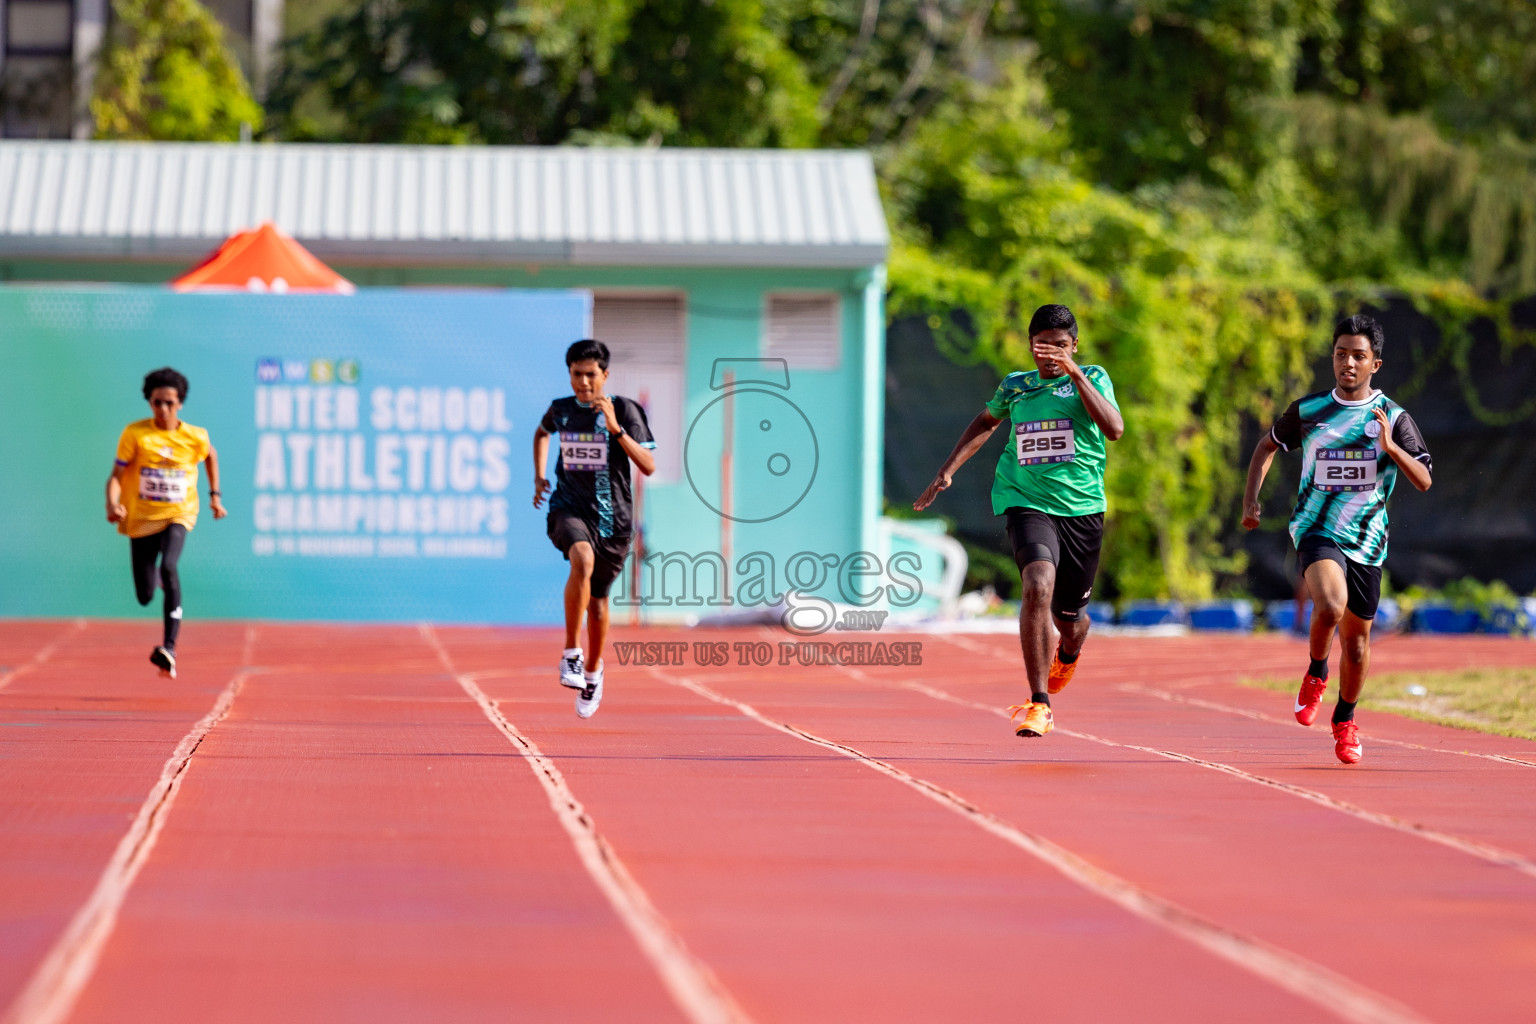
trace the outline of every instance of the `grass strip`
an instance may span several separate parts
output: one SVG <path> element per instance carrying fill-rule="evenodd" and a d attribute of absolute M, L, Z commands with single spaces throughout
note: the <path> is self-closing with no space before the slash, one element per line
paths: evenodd
<path fill-rule="evenodd" d="M 1517 667 L 1495 667 L 1448 672 L 1388 673 L 1367 677 L 1360 707 L 1394 713 L 1440 725 L 1531 740 L 1536 740 L 1536 665 Z M 1295 679 L 1240 679 L 1243 685 L 1284 692 L 1293 691 L 1299 686 Z M 1322 714 L 1325 719 L 1338 692 L 1336 676 L 1331 679 Z"/>

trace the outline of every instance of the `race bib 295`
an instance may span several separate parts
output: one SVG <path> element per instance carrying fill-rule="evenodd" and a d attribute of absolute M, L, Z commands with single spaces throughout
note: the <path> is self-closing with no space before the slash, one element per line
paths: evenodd
<path fill-rule="evenodd" d="M 1021 466 L 1026 466 L 1075 461 L 1075 439 L 1072 419 L 1051 419 L 1020 423 L 1015 426 L 1017 459 Z"/>
<path fill-rule="evenodd" d="M 560 431 L 560 453 L 561 461 L 566 471 L 596 471 L 608 468 L 608 457 L 606 439 L 599 439 L 596 434 Z"/>
<path fill-rule="evenodd" d="M 1333 492 L 1357 492 L 1374 490 L 1377 484 L 1377 467 L 1378 453 L 1374 448 L 1364 449 L 1334 449 L 1322 448 L 1317 451 L 1317 459 L 1313 477 L 1313 486 L 1319 490 Z"/>

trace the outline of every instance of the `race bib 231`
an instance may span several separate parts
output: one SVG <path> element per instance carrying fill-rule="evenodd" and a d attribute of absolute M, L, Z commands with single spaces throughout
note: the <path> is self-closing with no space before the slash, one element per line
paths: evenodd
<path fill-rule="evenodd" d="M 1358 492 L 1374 490 L 1377 484 L 1378 453 L 1374 448 L 1362 449 L 1332 449 L 1324 448 L 1317 451 L 1317 459 L 1313 477 L 1313 486 L 1319 490 L 1331 492 Z"/>

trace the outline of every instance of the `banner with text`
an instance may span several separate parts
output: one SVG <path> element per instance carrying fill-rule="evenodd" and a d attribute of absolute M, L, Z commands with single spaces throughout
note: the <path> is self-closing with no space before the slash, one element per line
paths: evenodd
<path fill-rule="evenodd" d="M 227 519 L 215 522 L 207 508 L 207 481 L 199 474 L 204 507 L 181 560 L 187 617 L 548 623 L 558 621 L 565 563 L 546 539 L 542 512 L 531 508 L 531 436 L 550 400 L 570 392 L 563 350 L 590 330 L 590 296 L 574 291 L 451 292 L 367 290 L 351 296 L 188 294 L 136 288 L 0 289 L 0 367 L 11 391 L 11 426 L 0 446 L 12 491 L 0 508 L 0 527 L 9 539 L 0 549 L 0 616 L 114 615 L 135 612 L 127 542 L 105 521 L 103 490 L 121 428 L 151 415 L 139 389 L 145 372 L 171 365 L 190 379 L 182 419 L 208 430 L 219 460 Z"/>

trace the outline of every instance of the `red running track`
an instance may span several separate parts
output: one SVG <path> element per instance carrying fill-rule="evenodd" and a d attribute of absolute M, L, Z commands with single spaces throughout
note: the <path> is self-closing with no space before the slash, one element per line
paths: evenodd
<path fill-rule="evenodd" d="M 180 680 L 161 680 L 148 665 L 144 623 L 0 622 L 0 998 L 5 1024 L 102 1021 L 1104 1021 L 1531 1021 L 1536 1009 L 1536 744 L 1364 714 L 1365 763 L 1337 765 L 1325 724 L 1304 730 L 1290 719 L 1288 696 L 1233 686 L 1234 677 L 1296 673 L 1304 648 L 1287 638 L 1092 639 L 1076 681 L 1056 700 L 1058 731 L 1039 741 L 1013 738 L 1003 707 L 1023 698 L 1014 639 L 1004 636 L 886 636 L 922 642 L 923 664 L 903 667 L 622 667 L 611 657 L 603 709 L 583 722 L 554 678 L 555 634 L 497 629 L 204 624 L 187 628 Z M 1377 644 L 1375 670 L 1536 663 L 1536 645 L 1514 640 L 1389 637 Z M 782 641 L 778 632 L 623 631 L 619 639 Z"/>

